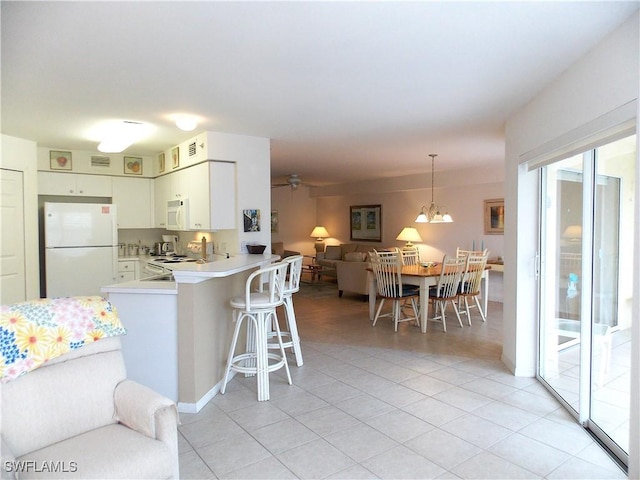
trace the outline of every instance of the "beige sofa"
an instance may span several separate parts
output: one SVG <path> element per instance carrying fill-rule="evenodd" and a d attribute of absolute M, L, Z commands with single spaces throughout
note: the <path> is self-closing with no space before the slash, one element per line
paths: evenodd
<path fill-rule="evenodd" d="M 366 244 L 342 244 L 340 245 L 331 245 L 326 247 L 325 252 L 318 253 L 316 257 L 316 262 L 320 265 L 322 265 L 324 270 L 323 275 L 330 274 L 332 269 L 334 271 L 337 279 L 338 293 L 341 298 L 344 291 L 362 295 L 368 295 L 367 268 L 369 267 L 368 252 L 375 248 L 379 249 L 381 248 Z"/>
<path fill-rule="evenodd" d="M 86 345 L 50 360 L 42 366 L 2 385 L 2 478 L 179 478 L 177 435 L 177 411 L 174 403 L 144 386 L 127 379 L 119 337 L 109 337 Z"/>

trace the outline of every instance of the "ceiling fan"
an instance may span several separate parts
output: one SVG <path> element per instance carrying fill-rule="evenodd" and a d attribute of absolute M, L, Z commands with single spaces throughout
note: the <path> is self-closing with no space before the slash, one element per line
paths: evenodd
<path fill-rule="evenodd" d="M 288 178 L 286 179 L 286 183 L 274 184 L 273 183 L 272 188 L 286 187 L 287 186 L 291 187 L 292 191 L 296 190 L 302 183 L 302 182 L 298 174 L 290 174 Z"/>

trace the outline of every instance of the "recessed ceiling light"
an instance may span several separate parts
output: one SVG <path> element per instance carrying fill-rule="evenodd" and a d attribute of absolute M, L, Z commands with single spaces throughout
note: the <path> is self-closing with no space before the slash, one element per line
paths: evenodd
<path fill-rule="evenodd" d="M 195 129 L 198 125 L 196 117 L 184 116 L 180 117 L 176 120 L 176 126 L 180 129 L 184 131 L 191 131 Z"/>

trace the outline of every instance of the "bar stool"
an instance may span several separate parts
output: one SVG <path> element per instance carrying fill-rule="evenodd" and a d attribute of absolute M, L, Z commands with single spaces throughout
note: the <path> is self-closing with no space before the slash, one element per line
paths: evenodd
<path fill-rule="evenodd" d="M 283 339 L 283 344 L 284 348 L 291 348 L 295 356 L 297 367 L 303 366 L 303 361 L 293 302 L 293 294 L 299 291 L 300 287 L 300 280 L 302 268 L 303 255 L 287 256 L 282 262 L 289 264 L 288 277 L 285 285 L 284 296 L 284 306 L 287 329 L 280 332 Z M 272 340 L 276 337 L 277 332 L 275 325 L 268 334 L 270 341 L 268 345 L 269 349 L 278 349 L 280 345 Z M 272 321 L 277 322 L 277 318 L 274 316 Z"/>
<path fill-rule="evenodd" d="M 224 394 L 231 370 L 248 375 L 257 375 L 257 387 L 258 401 L 264 401 L 269 400 L 269 373 L 284 367 L 287 373 L 288 383 L 292 384 L 290 373 L 276 316 L 276 308 L 283 304 L 288 263 L 279 262 L 253 272 L 246 281 L 244 295 L 235 297 L 229 302 L 234 311 L 233 316 L 236 323 L 222 386 L 220 393 Z M 268 353 L 268 329 L 272 318 L 276 329 L 275 334 L 281 354 Z M 247 329 L 246 352 L 234 356 L 240 331 L 244 320 L 248 318 Z M 252 284 L 254 279 L 258 279 L 259 285 L 258 291 L 252 291 Z M 266 290 L 263 286 L 266 279 Z"/>

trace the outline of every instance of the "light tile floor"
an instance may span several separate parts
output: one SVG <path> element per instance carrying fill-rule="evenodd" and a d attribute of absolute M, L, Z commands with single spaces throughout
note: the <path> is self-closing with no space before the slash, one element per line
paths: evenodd
<path fill-rule="evenodd" d="M 290 361 L 293 385 L 287 385 L 282 369 L 270 375 L 271 401 L 257 403 L 255 379 L 236 376 L 229 384 L 225 395 L 218 395 L 197 414 L 182 414 L 179 430 L 180 470 L 182 478 L 268 479 L 451 478 L 485 479 L 516 478 L 580 479 L 627 478 L 623 472 L 535 379 L 514 377 L 499 360 L 501 351 L 502 305 L 490 303 L 487 324 L 472 312 L 473 325 L 460 328 L 452 322 L 445 335 L 435 323 L 425 335 L 407 321 L 394 334 L 392 322 L 380 322 L 373 328 L 369 322 L 367 304 L 358 296 L 338 297 L 334 285 L 306 285 L 294 298 L 303 345 L 304 366 L 299 368 Z"/>

